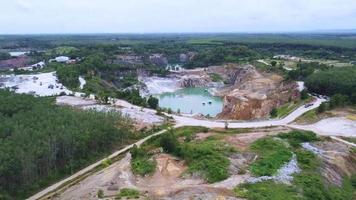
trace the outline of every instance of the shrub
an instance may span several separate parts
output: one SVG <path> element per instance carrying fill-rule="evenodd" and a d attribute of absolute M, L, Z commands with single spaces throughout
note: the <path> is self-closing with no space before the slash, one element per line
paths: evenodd
<path fill-rule="evenodd" d="M 196 171 L 202 173 L 202 174 L 209 183 L 211 183 L 223 180 L 227 178 L 228 178 L 229 174 L 227 169 L 230 163 L 228 159 L 225 157 L 221 155 L 217 154 L 209 154 L 211 155 L 207 155 L 200 157 L 196 158 L 196 160 L 190 162 L 189 169 L 191 171 Z"/>
<path fill-rule="evenodd" d="M 326 102 L 322 102 L 318 108 L 317 111 L 318 113 L 322 113 L 326 111 L 327 109 L 327 103 Z"/>
<path fill-rule="evenodd" d="M 147 101 L 148 106 L 153 109 L 157 109 L 158 107 L 159 101 L 156 97 L 150 96 Z"/>
<path fill-rule="evenodd" d="M 140 192 L 134 189 L 130 188 L 122 188 L 120 191 L 120 192 L 115 199 L 121 199 L 122 197 L 126 197 L 128 199 L 136 198 L 136 199 L 140 197 Z"/>
<path fill-rule="evenodd" d="M 101 165 L 105 168 L 111 165 L 112 163 L 111 159 L 109 158 L 105 159 L 104 161 L 102 161 Z"/>
<path fill-rule="evenodd" d="M 349 98 L 347 95 L 337 94 L 336 94 L 331 97 L 329 105 L 330 105 L 330 108 L 342 107 L 347 105 L 348 103 L 349 105 Z"/>
<path fill-rule="evenodd" d="M 103 198 L 104 197 L 104 193 L 103 190 L 99 189 L 97 193 L 98 198 Z"/>
<path fill-rule="evenodd" d="M 173 134 L 174 133 L 169 132 L 169 133 L 162 135 L 160 142 L 161 147 L 167 152 L 170 153 L 178 155 L 179 153 L 179 143 L 177 139 Z"/>
<path fill-rule="evenodd" d="M 275 116 L 276 118 L 278 114 L 278 110 L 275 108 L 273 108 L 270 113 L 270 116 L 274 118 Z"/>
<path fill-rule="evenodd" d="M 231 150 L 219 142 L 211 139 L 212 140 L 206 140 L 202 142 L 195 142 L 187 143 L 182 145 L 180 155 L 187 161 L 190 172 L 200 172 L 205 178 L 210 183 L 223 180 L 228 177 L 228 167 L 230 163 L 225 154 Z"/>
<path fill-rule="evenodd" d="M 318 139 L 317 135 L 314 133 L 310 131 L 292 131 L 288 133 L 284 133 L 278 134 L 278 138 L 279 137 L 283 139 L 287 139 L 290 144 L 295 147 L 297 147 L 301 144 L 299 143 L 308 142 L 317 141 Z"/>
<path fill-rule="evenodd" d="M 308 99 L 309 95 L 306 89 L 305 89 L 303 90 L 302 90 L 300 94 L 301 95 L 300 99 L 301 97 L 301 100 L 305 100 Z"/>
<path fill-rule="evenodd" d="M 302 149 L 299 149 L 295 151 L 296 154 L 299 167 L 304 170 L 316 170 L 319 165 L 319 161 L 317 157 L 313 153 Z"/>
<path fill-rule="evenodd" d="M 150 156 L 145 149 L 139 148 L 136 146 L 134 146 L 131 150 L 130 152 L 132 157 L 131 164 L 131 168 L 134 174 L 137 174 L 143 176 L 150 174 L 152 174 L 155 170 L 156 166 L 156 162 L 152 159 L 151 160 Z"/>
<path fill-rule="evenodd" d="M 134 174 L 137 174 L 143 176 L 150 174 L 152 174 L 155 170 L 156 166 L 156 162 L 155 161 L 150 159 L 146 157 L 137 157 L 139 158 L 132 159 L 131 163 L 131 167 Z"/>
<path fill-rule="evenodd" d="M 356 189 L 356 174 L 353 174 L 351 177 L 351 182 L 353 187 Z"/>

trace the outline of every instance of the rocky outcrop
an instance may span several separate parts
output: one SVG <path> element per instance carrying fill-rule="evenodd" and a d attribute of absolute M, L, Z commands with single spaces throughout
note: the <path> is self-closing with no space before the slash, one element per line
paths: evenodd
<path fill-rule="evenodd" d="M 180 86 L 183 87 L 187 88 L 188 87 L 207 87 L 211 81 L 210 79 L 211 78 L 207 76 L 193 75 L 184 75 L 186 76 L 182 76 L 180 80 Z"/>
<path fill-rule="evenodd" d="M 332 141 L 322 141 L 313 144 L 307 143 L 302 144 L 303 148 L 314 153 L 320 158 L 321 162 L 320 170 L 322 175 L 328 183 L 333 184 L 338 186 L 342 186 L 344 177 L 349 177 L 356 173 L 356 153 L 349 147 L 347 145 L 340 142 Z"/>
<path fill-rule="evenodd" d="M 158 66 L 162 66 L 164 67 L 168 65 L 168 59 L 162 54 L 153 54 L 149 56 L 149 59 L 151 63 Z"/>
<path fill-rule="evenodd" d="M 223 110 L 217 117 L 221 119 L 232 119 L 243 120 L 258 119 L 267 117 L 273 108 L 277 107 L 297 98 L 299 94 L 296 83 L 290 82 L 284 82 L 281 76 L 273 74 L 263 74 L 259 72 L 251 65 L 230 68 L 229 77 L 231 86 L 219 92 L 219 95 L 224 97 L 224 105 Z"/>

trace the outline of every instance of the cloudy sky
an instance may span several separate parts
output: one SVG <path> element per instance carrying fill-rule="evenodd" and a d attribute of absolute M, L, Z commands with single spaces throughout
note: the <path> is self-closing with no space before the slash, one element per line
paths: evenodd
<path fill-rule="evenodd" d="M 356 0 L 0 0 L 0 34 L 18 33 L 22 34 L 29 33 L 141 33 L 164 32 L 281 32 L 325 30 L 338 29 L 356 29 Z"/>

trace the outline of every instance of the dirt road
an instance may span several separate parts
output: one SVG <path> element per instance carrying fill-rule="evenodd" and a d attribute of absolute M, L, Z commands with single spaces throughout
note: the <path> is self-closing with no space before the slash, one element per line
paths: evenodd
<path fill-rule="evenodd" d="M 325 101 L 325 99 L 323 99 L 317 98 L 313 105 L 307 108 L 303 105 L 294 111 L 284 118 L 280 119 L 271 120 L 257 121 L 240 121 L 242 122 L 231 121 L 227 120 L 229 129 L 230 128 L 258 128 L 276 126 L 283 126 L 288 124 L 292 122 L 299 117 L 308 111 L 309 111 L 318 107 L 321 103 Z M 210 128 L 224 128 L 225 126 L 225 121 L 212 120 L 196 119 L 193 118 L 174 115 L 170 115 L 175 119 L 177 126 L 202 126 Z"/>
<path fill-rule="evenodd" d="M 282 126 L 286 125 L 290 123 L 303 114 L 308 111 L 318 107 L 325 100 L 317 98 L 313 105 L 307 108 L 306 109 L 303 105 L 291 113 L 283 119 L 271 120 L 260 121 L 236 122 L 230 121 L 228 127 L 231 128 L 257 128 L 261 127 Z M 106 158 L 105 158 L 81 170 L 67 178 L 55 184 L 28 198 L 29 200 L 33 200 L 40 199 L 46 195 L 60 188 L 67 183 L 89 172 L 100 165 Z M 210 128 L 221 128 L 225 127 L 225 121 L 221 121 L 203 120 L 196 119 L 174 115 L 169 115 L 175 119 L 176 123 L 175 127 L 190 126 L 202 126 Z M 138 141 L 112 154 L 108 158 L 113 158 L 127 151 L 135 145 L 139 146 L 140 145 L 152 137 L 159 135 L 167 131 L 168 130 L 163 130 Z M 116 102 L 116 104 L 120 104 L 120 106 L 127 107 L 131 107 L 135 106 L 121 100 Z M 147 112 L 153 112 L 153 110 L 147 109 L 143 109 Z"/>
<path fill-rule="evenodd" d="M 102 164 L 102 162 L 106 160 L 108 158 L 113 158 L 127 151 L 133 147 L 135 145 L 139 146 L 143 143 L 149 139 L 153 137 L 161 134 L 167 131 L 168 130 L 163 130 L 156 133 L 146 137 L 140 140 L 133 144 L 129 145 L 122 149 L 117 151 L 106 158 L 98 161 L 95 163 L 83 169 L 63 180 L 58 182 L 55 184 L 28 198 L 28 200 L 35 200 L 40 199 L 46 195 L 60 188 L 66 184 L 79 177 L 89 172 Z"/>

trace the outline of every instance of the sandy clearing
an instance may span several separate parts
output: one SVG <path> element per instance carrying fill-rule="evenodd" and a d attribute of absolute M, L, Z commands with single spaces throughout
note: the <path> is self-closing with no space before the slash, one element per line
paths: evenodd
<path fill-rule="evenodd" d="M 86 106 L 98 104 L 97 103 L 95 100 L 81 98 L 73 96 L 58 96 L 56 99 L 56 104 L 59 105 L 66 105 L 78 107 L 81 106 Z"/>
<path fill-rule="evenodd" d="M 125 101 L 121 100 L 114 99 L 114 104 L 110 105 L 100 104 L 96 101 L 91 99 L 72 96 L 58 96 L 56 99 L 56 103 L 59 105 L 67 105 L 71 106 L 78 107 L 85 110 L 95 110 L 99 112 L 109 112 L 111 111 L 116 112 L 120 112 L 122 115 L 127 116 L 132 119 L 138 124 L 143 127 L 148 126 L 157 125 L 161 125 L 164 121 L 164 117 L 156 115 L 156 111 L 150 109 L 146 109 L 136 106 L 132 105 Z"/>
<path fill-rule="evenodd" d="M 50 73 L 45 73 L 26 75 L 7 75 L 0 77 L 0 83 L 3 85 L 2 88 L 9 88 L 16 87 L 15 93 L 19 93 L 34 94 L 40 96 L 51 96 L 58 95 L 62 93 L 68 94 L 72 94 L 73 92 L 69 90 L 60 83 L 59 83 L 57 78 L 55 72 L 48 72 Z"/>
<path fill-rule="evenodd" d="M 134 183 L 134 177 L 130 170 L 130 161 L 131 157 L 128 152 L 125 157 L 107 168 L 96 173 L 85 179 L 79 183 L 69 188 L 63 193 L 59 197 L 55 197 L 54 199 L 69 200 L 77 200 L 81 199 L 84 200 L 93 200 L 97 199 L 97 192 L 99 189 L 103 190 L 105 195 L 116 195 L 118 189 L 112 191 L 111 188 L 120 188 L 124 187 L 129 188 L 135 188 Z"/>
<path fill-rule="evenodd" d="M 306 130 L 312 131 L 320 135 L 329 136 L 337 136 L 352 137 L 356 137 L 356 122 L 352 120 L 342 117 L 332 117 L 334 118 L 329 118 L 321 120 L 318 122 L 313 124 L 305 125 L 299 125 L 293 124 L 288 126 L 292 128 Z"/>
<path fill-rule="evenodd" d="M 276 128 L 272 128 L 267 131 L 259 130 L 258 129 L 255 131 L 247 133 L 244 133 L 232 135 L 225 138 L 224 141 L 232 145 L 241 151 L 243 151 L 247 150 L 250 145 L 250 144 L 259 139 L 267 136 L 271 136 L 276 135 L 280 133 L 289 132 L 290 130 L 289 128 L 277 127 Z"/>

